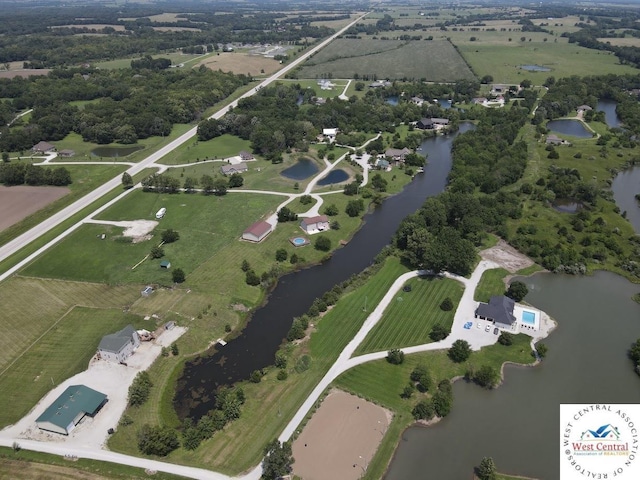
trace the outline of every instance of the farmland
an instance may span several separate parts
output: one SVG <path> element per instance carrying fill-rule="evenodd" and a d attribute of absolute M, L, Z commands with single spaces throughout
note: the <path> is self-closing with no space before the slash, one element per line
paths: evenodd
<path fill-rule="evenodd" d="M 241 52 L 223 52 L 205 58 L 194 65 L 196 67 L 203 65 L 208 68 L 214 70 L 221 70 L 225 72 L 232 72 L 238 74 L 246 74 L 252 77 L 267 75 L 271 74 L 281 68 L 280 61 L 260 55 L 253 55 Z"/>
<path fill-rule="evenodd" d="M 68 188 L 19 186 L 8 187 L 0 186 L 0 232 L 39 210 L 54 201 L 69 193 Z"/>
<path fill-rule="evenodd" d="M 530 365 L 534 361 L 530 353 L 529 338 L 525 335 L 517 335 L 513 344 L 508 347 L 498 344 L 483 348 L 481 351 L 472 353 L 471 357 L 465 362 L 457 364 L 452 362 L 444 351 L 425 352 L 406 356 L 403 365 L 393 365 L 384 360 L 370 362 L 356 367 L 344 373 L 333 383 L 337 387 L 390 409 L 395 413 L 394 418 L 384 437 L 383 442 L 367 468 L 365 479 L 374 479 L 381 478 L 401 437 L 402 431 L 414 421 L 411 410 L 417 400 L 405 400 L 400 395 L 407 384 L 410 372 L 418 365 L 424 365 L 430 371 L 434 385 L 444 379 L 451 379 L 464 375 L 471 366 L 478 367 L 485 365 L 490 365 L 500 370 L 502 364 L 507 361 Z"/>
<path fill-rule="evenodd" d="M 299 77 L 304 78 L 353 78 L 354 75 L 394 79 L 411 78 L 439 82 L 449 82 L 457 80 L 473 78 L 473 74 L 448 40 L 419 41 L 383 40 L 364 37 L 360 39 L 338 39 L 307 61 L 300 70 Z"/>
<path fill-rule="evenodd" d="M 439 324 L 448 328 L 452 325 L 454 314 L 463 291 L 463 287 L 456 280 L 427 277 L 411 279 L 405 286 L 412 289 L 408 291 L 401 291 L 385 311 L 382 318 L 357 349 L 355 354 L 361 354 L 411 346 L 431 342 L 429 335 L 434 325 Z M 447 297 L 452 300 L 454 307 L 449 311 L 443 311 L 439 306 Z"/>

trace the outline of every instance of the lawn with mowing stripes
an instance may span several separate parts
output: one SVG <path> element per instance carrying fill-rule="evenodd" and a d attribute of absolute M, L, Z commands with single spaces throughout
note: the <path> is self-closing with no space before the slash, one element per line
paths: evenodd
<path fill-rule="evenodd" d="M 506 289 L 504 279 L 509 273 L 506 269 L 500 268 L 487 270 L 483 274 L 474 293 L 474 300 L 487 303 L 491 296 L 503 295 Z"/>
<path fill-rule="evenodd" d="M 426 366 L 430 372 L 435 386 L 441 380 L 465 375 L 466 371 L 471 368 L 478 368 L 484 365 L 490 365 L 498 369 L 507 361 L 523 364 L 529 364 L 533 362 L 529 343 L 531 338 L 521 334 L 514 337 L 514 343 L 509 347 L 498 344 L 492 345 L 472 354 L 466 362 L 458 364 L 454 363 L 449 359 L 445 350 L 426 352 L 406 356 L 402 365 L 393 365 L 384 360 L 375 361 L 360 365 L 344 373 L 334 382 L 334 386 L 391 409 L 394 413 L 394 420 L 390 426 L 376 454 L 369 464 L 366 474 L 363 478 L 372 480 L 382 478 L 397 444 L 400 440 L 402 431 L 414 421 L 410 411 L 423 395 L 419 393 L 414 395 L 412 399 L 407 400 L 399 397 L 409 380 L 410 372 L 419 364 Z"/>
<path fill-rule="evenodd" d="M 441 324 L 451 328 L 456 308 L 464 290 L 460 283 L 451 279 L 431 277 L 410 279 L 404 286 L 412 288 L 410 292 L 400 291 L 384 312 L 383 316 L 356 351 L 356 355 L 373 352 L 422 344 L 431 342 L 429 335 L 434 325 Z M 454 307 L 451 311 L 443 311 L 439 306 L 447 296 L 452 300 Z"/>
<path fill-rule="evenodd" d="M 0 412 L 0 425 L 4 426 L 15 422 L 28 412 L 48 391 L 68 378 L 86 369 L 91 358 L 95 353 L 100 340 L 103 335 L 117 331 L 129 324 L 141 326 L 141 317 L 123 313 L 121 309 L 98 309 L 82 307 L 74 307 L 48 332 L 26 350 L 18 362 L 14 363 L 0 375 L 0 400 L 5 407 Z"/>

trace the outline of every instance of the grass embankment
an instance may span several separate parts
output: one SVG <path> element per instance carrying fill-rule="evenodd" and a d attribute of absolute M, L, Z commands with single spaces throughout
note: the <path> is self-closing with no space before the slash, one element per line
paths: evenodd
<path fill-rule="evenodd" d="M 71 175 L 73 182 L 69 187 L 70 191 L 67 195 L 53 202 L 15 224 L 5 229 L 0 232 L 0 245 L 3 245 L 30 229 L 106 182 L 119 175 L 129 167 L 122 165 L 69 165 L 65 166 Z"/>
<path fill-rule="evenodd" d="M 315 328 L 309 340 L 298 347 L 287 347 L 289 362 L 288 370 L 289 376 L 286 381 L 277 381 L 275 369 L 271 369 L 259 384 L 248 383 L 243 385 L 247 400 L 242 410 L 242 417 L 228 426 L 224 431 L 216 433 L 212 439 L 204 442 L 194 453 L 180 449 L 169 456 L 170 461 L 201 466 L 231 474 L 236 474 L 257 464 L 262 456 L 262 448 L 271 440 L 277 437 L 297 409 L 333 363 L 346 344 L 350 341 L 361 326 L 369 313 L 362 310 L 366 298 L 372 306 L 378 303 L 398 276 L 408 271 L 396 258 L 390 258 L 365 284 L 344 295 L 335 307 L 320 319 L 315 320 Z M 157 424 L 165 421 L 157 407 L 148 403 L 140 409 L 133 410 L 128 414 L 136 420 L 132 426 L 120 427 L 108 444 L 114 451 L 137 452 L 135 433 L 143 423 Z M 295 365 L 302 354 L 311 356 L 311 367 L 301 373 L 296 372 Z M 164 367 L 162 362 L 172 362 L 171 357 L 161 358 L 152 367 L 150 374 L 156 379 L 155 373 Z"/>
<path fill-rule="evenodd" d="M 487 303 L 491 296 L 499 295 L 503 295 L 506 289 L 504 279 L 509 273 L 506 269 L 500 268 L 495 269 L 491 269 L 484 272 L 478 285 L 474 293 L 474 300 L 477 301 Z"/>
<path fill-rule="evenodd" d="M 119 464 L 81 458 L 71 462 L 59 456 L 24 450 L 16 452 L 6 447 L 0 447 L 0 469 L 3 478 L 15 480 L 47 480 L 51 479 L 82 480 L 117 479 L 137 480 L 148 479 L 149 475 L 142 469 Z M 186 478 L 162 472 L 156 472 L 152 478 L 159 480 L 176 480 Z"/>
<path fill-rule="evenodd" d="M 451 328 L 456 308 L 464 290 L 461 284 L 454 280 L 443 278 L 427 277 L 410 279 L 405 285 L 411 288 L 411 292 L 399 291 L 395 299 L 385 311 L 382 318 L 356 350 L 355 355 L 428 343 L 432 342 L 429 335 L 434 325 L 439 324 Z M 443 311 L 439 306 L 447 297 L 452 300 L 454 307 L 451 311 Z"/>
<path fill-rule="evenodd" d="M 448 357 L 446 351 L 437 351 L 406 355 L 403 365 L 393 365 L 384 360 L 374 361 L 356 367 L 344 373 L 334 382 L 335 386 L 390 409 L 394 412 L 394 419 L 389 427 L 377 452 L 370 463 L 364 479 L 378 479 L 382 477 L 405 428 L 414 422 L 411 410 L 423 394 L 414 395 L 412 399 L 403 399 L 400 395 L 409 381 L 409 374 L 419 364 L 426 366 L 430 371 L 434 385 L 444 379 L 451 379 L 462 376 L 471 368 L 489 365 L 499 370 L 505 362 L 514 362 L 528 365 L 534 361 L 530 349 L 528 336 L 520 334 L 516 336 L 512 345 L 508 347 L 498 344 L 486 347 L 477 352 L 473 352 L 467 361 L 459 364 L 452 362 Z"/>

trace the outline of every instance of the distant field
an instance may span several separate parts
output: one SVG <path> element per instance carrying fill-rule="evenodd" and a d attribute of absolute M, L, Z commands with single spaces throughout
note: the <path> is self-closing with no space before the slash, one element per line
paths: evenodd
<path fill-rule="evenodd" d="M 81 307 L 75 307 L 61 318 L 54 327 L 25 350 L 20 360 L 0 374 L 0 400 L 5 406 L 0 412 L 0 425 L 4 426 L 18 420 L 31 409 L 46 392 L 68 378 L 86 369 L 90 359 L 95 353 L 101 337 L 119 330 L 131 323 L 140 327 L 141 318 L 130 314 L 124 314 L 121 309 L 100 309 Z"/>
<path fill-rule="evenodd" d="M 279 61 L 259 55 L 250 55 L 246 53 L 230 52 L 222 52 L 217 55 L 210 56 L 198 63 L 196 66 L 204 65 L 211 70 L 221 70 L 225 72 L 232 72 L 238 74 L 247 74 L 251 76 L 257 76 L 269 74 L 274 72 L 281 68 Z"/>
<path fill-rule="evenodd" d="M 0 232 L 56 200 L 69 193 L 69 189 L 61 187 L 42 186 L 44 187 L 16 186 L 10 187 L 0 186 Z"/>
<path fill-rule="evenodd" d="M 209 159 L 222 159 L 238 155 L 240 151 L 246 151 L 251 152 L 250 141 L 229 134 L 225 134 L 207 141 L 198 141 L 197 137 L 194 137 L 166 155 L 158 163 L 173 165 L 178 165 L 186 163 L 194 163 L 198 161 Z"/>
<path fill-rule="evenodd" d="M 153 30 L 161 32 L 174 32 L 185 31 L 198 32 L 202 30 L 198 28 L 182 27 L 151 27 Z"/>
<path fill-rule="evenodd" d="M 413 289 L 409 292 L 400 291 L 393 302 L 386 309 L 381 320 L 373 329 L 358 348 L 355 354 L 359 354 L 406 347 L 431 342 L 429 335 L 434 325 L 440 324 L 450 328 L 452 323 L 459 300 L 463 292 L 463 288 L 459 282 L 449 279 L 425 278 L 415 278 L 406 283 Z M 454 307 L 451 311 L 445 312 L 439 306 L 446 297 L 451 298 Z"/>
<path fill-rule="evenodd" d="M 473 74 L 453 47 L 447 40 L 421 41 L 382 40 L 365 37 L 361 39 L 337 39 L 306 62 L 299 73 L 300 78 L 326 78 L 329 74 L 334 78 L 351 78 L 355 75 L 394 79 L 408 78 L 425 79 L 429 81 L 451 81 L 473 78 Z"/>
<path fill-rule="evenodd" d="M 141 58 L 137 55 L 136 57 L 124 58 L 100 62 L 95 63 L 95 67 L 102 69 L 112 69 L 129 68 L 131 64 L 131 60 Z M 182 63 L 186 63 L 194 59 L 202 56 L 203 55 L 185 54 L 178 52 L 168 52 L 166 53 L 152 55 L 153 58 L 167 58 L 171 60 L 174 65 Z"/>
<path fill-rule="evenodd" d="M 614 46 L 625 46 L 640 47 L 640 38 L 632 37 L 627 37 L 623 38 L 599 38 L 598 40 L 601 42 L 608 43 Z"/>
<path fill-rule="evenodd" d="M 125 26 L 116 24 L 66 24 L 68 25 L 53 26 L 49 27 L 52 29 L 75 28 L 86 28 L 90 30 L 101 30 L 105 28 L 112 28 L 116 31 L 125 31 Z"/>

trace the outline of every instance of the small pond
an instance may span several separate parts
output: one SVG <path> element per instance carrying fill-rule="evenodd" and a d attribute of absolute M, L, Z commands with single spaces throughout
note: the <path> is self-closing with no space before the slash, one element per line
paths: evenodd
<path fill-rule="evenodd" d="M 561 119 L 559 120 L 554 120 L 547 123 L 547 128 L 553 132 L 581 138 L 591 138 L 592 134 L 579 120 Z"/>
<path fill-rule="evenodd" d="M 385 101 L 386 101 L 387 104 L 394 106 L 398 105 L 399 101 L 399 97 L 397 96 L 389 96 L 391 97 L 387 97 Z"/>
<path fill-rule="evenodd" d="M 598 101 L 596 109 L 598 111 L 603 111 L 605 114 L 605 118 L 606 124 L 611 128 L 618 127 L 622 126 L 620 120 L 616 112 L 617 102 L 610 100 L 603 99 Z"/>
<path fill-rule="evenodd" d="M 550 72 L 551 70 L 550 68 L 538 65 L 522 65 L 521 64 L 520 69 L 533 72 Z"/>
<path fill-rule="evenodd" d="M 281 175 L 287 178 L 295 180 L 304 180 L 318 172 L 318 168 L 315 162 L 309 158 L 303 157 L 298 160 L 294 165 L 282 171 Z"/>
<path fill-rule="evenodd" d="M 317 184 L 318 186 L 322 186 L 339 183 L 345 181 L 349 178 L 349 174 L 345 171 L 341 169 L 332 170 L 329 174 L 318 181 Z"/>
<path fill-rule="evenodd" d="M 553 203 L 553 208 L 557 211 L 563 213 L 576 213 L 583 208 L 583 204 L 573 199 L 556 199 Z"/>
<path fill-rule="evenodd" d="M 444 109 L 450 109 L 452 105 L 452 101 L 448 99 L 440 99 L 436 101 L 440 107 Z"/>
<path fill-rule="evenodd" d="M 91 155 L 99 157 L 110 157 L 115 158 L 120 157 L 124 157 L 129 155 L 144 148 L 143 146 L 116 147 L 98 147 L 91 151 Z"/>

